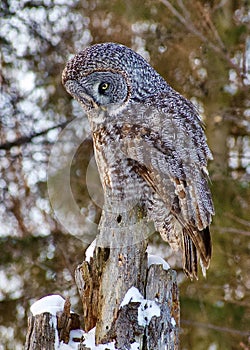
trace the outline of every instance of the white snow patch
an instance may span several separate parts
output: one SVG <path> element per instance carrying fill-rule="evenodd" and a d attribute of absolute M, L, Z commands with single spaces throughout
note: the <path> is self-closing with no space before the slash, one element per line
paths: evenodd
<path fill-rule="evenodd" d="M 159 317 L 160 315 L 160 308 L 156 303 L 155 301 L 144 299 L 142 295 L 137 288 L 133 287 L 131 287 L 127 292 L 120 306 L 121 307 L 125 306 L 131 302 L 140 302 L 140 306 L 138 308 L 138 324 L 144 327 L 150 323 L 152 317 L 154 316 Z"/>
<path fill-rule="evenodd" d="M 131 350 L 140 350 L 140 344 L 137 342 L 135 342 L 131 344 Z"/>
<path fill-rule="evenodd" d="M 152 255 L 149 254 L 148 257 L 148 268 L 152 265 L 162 265 L 164 270 L 168 270 L 170 269 L 170 265 L 162 258 L 160 256 Z"/>
<path fill-rule="evenodd" d="M 55 341 L 54 348 L 57 349 L 59 348 L 59 338 L 57 330 L 57 319 L 56 315 L 52 315 L 50 322 L 50 326 L 54 328 L 55 332 Z"/>
<path fill-rule="evenodd" d="M 61 343 L 59 349 L 62 350 L 68 350 L 73 349 L 77 350 L 78 348 L 79 343 L 73 341 L 73 338 L 80 338 L 84 339 L 82 344 L 86 346 L 84 347 L 88 347 L 92 350 L 115 350 L 115 343 L 113 342 L 108 343 L 104 344 L 95 345 L 95 332 L 96 328 L 92 328 L 88 333 L 86 333 L 80 330 L 75 330 L 70 332 L 70 339 L 69 344 L 67 344 Z M 141 348 L 140 347 L 139 343 L 135 342 L 131 344 L 131 350 L 138 350 Z"/>
<path fill-rule="evenodd" d="M 58 348 L 60 350 L 78 350 L 79 341 L 75 341 L 72 339 L 81 339 L 84 335 L 85 334 L 83 330 L 77 329 L 79 330 L 72 330 L 70 333 L 70 337 L 69 342 L 70 343 L 66 344 L 62 342 L 61 342 Z M 55 348 L 56 350 L 56 347 Z"/>
<path fill-rule="evenodd" d="M 45 312 L 49 312 L 50 313 L 54 316 L 56 316 L 57 311 L 62 311 L 64 307 L 65 299 L 63 298 L 59 295 L 50 295 L 42 298 L 37 301 L 33 304 L 31 305 L 30 310 L 34 316 L 38 315 Z"/>
<path fill-rule="evenodd" d="M 84 333 L 83 331 L 82 337 L 86 340 L 83 341 L 83 344 L 87 347 L 91 348 L 91 350 L 107 350 L 105 349 L 111 350 L 115 350 L 115 346 L 114 342 L 110 343 L 104 344 L 95 345 L 95 328 L 92 328 L 88 333 Z M 68 349 L 66 348 L 64 346 L 63 350 L 66 349 L 64 350 Z M 59 349 L 61 350 L 61 348 Z M 75 349 L 77 349 L 76 347 Z"/>
<path fill-rule="evenodd" d="M 171 323 L 174 328 L 176 326 L 176 322 L 174 318 L 172 316 L 171 319 Z"/>
<path fill-rule="evenodd" d="M 138 309 L 138 324 L 144 327 L 150 323 L 152 317 L 154 316 L 159 317 L 160 315 L 160 308 L 156 303 L 155 301 L 148 300 L 144 299 L 141 303 L 140 307 Z"/>
<path fill-rule="evenodd" d="M 96 238 L 89 246 L 86 250 L 85 255 L 85 260 L 86 262 L 90 262 L 90 258 L 93 257 L 94 252 L 96 245 Z"/>
<path fill-rule="evenodd" d="M 132 286 L 127 292 L 121 304 L 120 303 L 120 308 L 130 303 L 131 302 L 140 302 L 144 300 L 143 296 L 142 295 L 137 288 Z"/>

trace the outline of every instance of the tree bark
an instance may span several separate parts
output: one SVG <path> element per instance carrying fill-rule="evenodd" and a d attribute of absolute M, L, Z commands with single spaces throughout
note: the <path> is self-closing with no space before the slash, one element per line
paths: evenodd
<path fill-rule="evenodd" d="M 152 300 L 157 299 L 161 309 L 161 317 L 153 319 L 146 330 L 145 349 L 151 350 L 156 349 L 174 350 L 179 348 L 179 336 L 180 316 L 179 295 L 176 277 L 176 272 L 172 270 L 165 271 L 161 265 L 153 265 L 149 267 L 146 286 L 146 299 Z"/>
<path fill-rule="evenodd" d="M 103 215 L 100 226 L 100 230 L 93 258 L 88 262 L 83 262 L 76 270 L 76 281 L 83 304 L 85 331 L 89 331 L 92 327 L 96 327 L 96 344 L 115 341 L 116 348 L 122 350 L 130 349 L 133 342 L 138 342 L 143 350 L 167 349 L 176 350 L 179 346 L 179 306 L 178 289 L 176 279 L 176 273 L 172 270 L 165 271 L 160 265 L 153 265 L 148 268 L 146 248 L 147 248 L 147 226 L 143 219 L 139 220 L 141 209 L 135 208 L 125 213 L 116 214 L 106 211 Z M 126 294 L 131 287 L 136 287 L 148 303 L 155 301 L 160 309 L 160 316 L 152 318 L 149 323 L 143 326 L 138 323 L 138 310 L 145 306 L 145 302 L 131 302 L 121 308 L 120 306 Z"/>
<path fill-rule="evenodd" d="M 51 322 L 53 317 L 50 313 L 47 312 L 36 316 L 30 316 L 28 319 L 28 328 L 25 345 L 25 350 L 55 350 L 55 329 L 54 324 L 55 323 Z"/>
<path fill-rule="evenodd" d="M 121 350 L 137 349 L 144 350 L 179 350 L 179 320 L 180 316 L 178 290 L 175 270 L 165 270 L 162 265 L 154 264 L 148 267 L 147 249 L 147 225 L 142 217 L 140 208 L 133 208 L 123 213 L 104 212 L 101 220 L 100 229 L 93 257 L 79 265 L 75 272 L 76 281 L 83 305 L 84 319 L 84 329 L 86 333 L 96 327 L 95 332 L 95 340 L 96 344 L 104 343 L 107 350 L 115 348 Z M 30 317 L 26 341 L 25 350 L 52 349 L 61 341 L 68 344 L 70 336 L 70 331 L 80 327 L 79 319 L 77 315 L 70 313 L 70 301 L 66 300 L 63 311 L 58 311 L 55 317 L 47 313 Z M 78 341 L 78 349 L 85 350 L 93 350 L 97 347 L 90 348 L 87 334 L 83 334 Z"/>
<path fill-rule="evenodd" d="M 113 325 L 117 317 L 120 305 L 126 293 L 130 287 L 135 286 L 144 295 L 144 285 L 146 277 L 147 267 L 146 249 L 147 243 L 142 233 L 148 232 L 143 219 L 138 222 L 138 217 L 140 214 L 140 208 L 134 208 L 126 212 L 118 214 L 107 210 L 103 213 L 100 225 L 100 232 L 97 238 L 97 246 L 95 250 L 95 258 L 91 259 L 91 263 L 84 262 L 76 271 L 76 280 L 82 300 L 85 318 L 85 330 L 87 331 L 96 325 L 96 341 L 98 344 L 110 341 L 114 336 L 114 329 Z"/>
<path fill-rule="evenodd" d="M 66 344 L 68 344 L 70 336 L 70 330 L 80 329 L 80 324 L 79 315 L 74 313 L 70 312 L 70 302 L 69 298 L 67 298 L 64 305 L 64 310 L 57 312 L 56 316 L 49 313 L 50 312 L 45 312 L 35 316 L 30 316 L 28 319 L 28 328 L 26 336 L 25 350 L 54 350 L 56 344 L 62 341 Z"/>

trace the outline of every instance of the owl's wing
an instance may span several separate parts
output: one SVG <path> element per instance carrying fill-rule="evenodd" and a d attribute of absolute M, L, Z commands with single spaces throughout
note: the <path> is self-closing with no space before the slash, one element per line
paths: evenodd
<path fill-rule="evenodd" d="M 162 103 L 162 108 L 153 109 L 140 106 L 136 113 L 135 121 L 130 120 L 121 128 L 122 150 L 127 157 L 136 161 L 137 165 L 135 169 L 165 204 L 168 210 L 171 220 L 166 216 L 165 221 L 177 220 L 182 228 L 182 241 L 184 269 L 191 277 L 197 275 L 197 249 L 204 273 L 209 265 L 211 254 L 211 244 L 209 228 L 214 210 L 208 183 L 206 166 L 208 158 L 212 158 L 206 142 L 204 132 L 195 109 L 184 99 L 186 106 L 173 109 L 165 108 L 166 104 Z"/>

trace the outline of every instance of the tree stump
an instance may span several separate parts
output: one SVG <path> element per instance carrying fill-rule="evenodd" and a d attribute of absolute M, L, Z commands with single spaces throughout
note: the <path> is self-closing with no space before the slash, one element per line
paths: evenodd
<path fill-rule="evenodd" d="M 53 322 L 51 322 L 53 317 L 50 313 L 46 312 L 36 316 L 30 316 L 28 320 L 28 328 L 25 345 L 25 350 L 55 350 L 55 327 Z"/>
<path fill-rule="evenodd" d="M 105 210 L 100 223 L 100 232 L 97 238 L 93 256 L 89 258 L 76 268 L 75 275 L 77 284 L 83 306 L 85 332 L 81 331 L 77 341 L 78 350 L 93 350 L 99 348 L 92 344 L 105 344 L 105 350 L 175 350 L 179 349 L 179 320 L 180 316 L 178 289 L 176 278 L 176 272 L 170 269 L 166 269 L 166 265 L 163 260 L 151 260 L 149 267 L 147 253 L 147 225 L 142 217 L 140 208 L 133 208 L 125 212 L 117 213 Z M 80 327 L 79 318 L 71 314 L 69 300 L 66 300 L 63 310 L 53 315 L 46 313 L 30 317 L 26 341 L 25 350 L 57 349 L 62 340 L 66 345 L 69 340 L 71 331 Z M 87 340 L 91 334 L 91 341 Z"/>
<path fill-rule="evenodd" d="M 62 340 L 66 344 L 68 344 L 70 337 L 70 333 L 72 330 L 76 330 L 80 328 L 80 324 L 79 315 L 75 314 L 70 311 L 70 301 L 68 297 L 66 299 L 63 310 L 53 313 L 47 312 L 43 312 L 34 316 L 33 315 L 28 318 L 28 328 L 26 336 L 26 340 L 24 350 L 54 350 L 59 344 Z"/>
<path fill-rule="evenodd" d="M 175 271 L 171 270 L 165 271 L 161 265 L 151 265 L 148 269 L 148 262 L 146 250 L 147 246 L 147 226 L 145 221 L 140 219 L 140 208 L 134 208 L 121 214 L 105 211 L 100 224 L 100 231 L 93 257 L 78 266 L 75 273 L 76 281 L 82 301 L 84 313 L 84 327 L 86 332 L 96 326 L 96 344 L 107 343 L 114 341 L 117 349 L 125 350 L 130 348 L 135 341 L 139 344 L 139 349 L 156 350 L 166 349 L 177 350 L 179 345 L 179 303 L 178 290 Z M 140 310 L 154 301 L 161 312 L 158 316 L 154 316 L 142 324 L 138 320 L 138 314 Z M 131 287 L 136 288 L 143 298 L 130 302 L 121 308 L 122 301 Z"/>

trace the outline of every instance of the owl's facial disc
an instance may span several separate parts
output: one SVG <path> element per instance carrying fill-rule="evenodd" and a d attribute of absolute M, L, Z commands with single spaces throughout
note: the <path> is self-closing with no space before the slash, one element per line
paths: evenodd
<path fill-rule="evenodd" d="M 129 97 L 129 86 L 128 82 L 126 78 L 122 73 L 118 72 L 114 72 L 109 70 L 110 71 L 94 71 L 87 73 L 83 72 L 82 76 L 79 77 L 78 83 L 81 88 L 81 95 L 84 89 L 84 94 L 88 95 L 88 101 L 92 100 L 92 109 L 94 106 L 101 107 L 106 107 L 110 105 L 123 105 Z M 86 99 L 86 96 L 83 97 Z"/>
<path fill-rule="evenodd" d="M 98 108 L 98 106 L 93 99 L 87 92 L 81 84 L 79 84 L 79 82 L 75 80 L 67 80 L 64 85 L 68 93 L 73 97 L 79 102 L 80 102 L 84 109 L 89 110 L 93 108 Z"/>
<path fill-rule="evenodd" d="M 72 68 L 70 61 L 68 65 L 65 69 L 62 76 L 62 82 L 68 93 L 72 95 L 83 107 L 87 113 L 93 109 L 97 109 L 101 107 L 105 108 L 109 106 L 112 108 L 117 107 L 117 108 L 124 107 L 129 99 L 131 94 L 130 82 L 125 73 L 119 70 L 107 69 L 98 69 L 88 70 L 84 69 L 81 71 L 79 66 L 78 74 L 76 74 L 77 70 Z"/>

